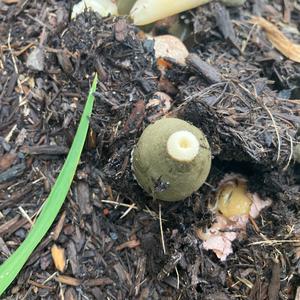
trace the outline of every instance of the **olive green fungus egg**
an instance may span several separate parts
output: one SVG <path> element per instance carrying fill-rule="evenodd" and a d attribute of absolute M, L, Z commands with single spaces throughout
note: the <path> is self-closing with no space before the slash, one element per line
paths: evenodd
<path fill-rule="evenodd" d="M 210 147 L 206 138 L 200 129 L 183 120 L 176 118 L 163 118 L 148 126 L 143 132 L 137 144 L 133 150 L 132 157 L 132 168 L 137 181 L 142 188 L 156 199 L 167 201 L 177 201 L 185 199 L 200 188 L 205 181 L 209 173 L 211 165 L 211 154 Z"/>

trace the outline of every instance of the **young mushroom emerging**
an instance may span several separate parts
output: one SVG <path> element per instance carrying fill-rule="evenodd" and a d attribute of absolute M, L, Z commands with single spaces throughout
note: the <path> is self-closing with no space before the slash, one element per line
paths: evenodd
<path fill-rule="evenodd" d="M 176 201 L 181 200 L 189 196 L 198 189 L 205 181 L 209 173 L 211 165 L 211 154 L 209 145 L 206 138 L 201 130 L 185 121 L 175 118 L 163 118 L 150 125 L 145 129 L 132 153 L 132 167 L 137 181 L 142 188 L 156 199 L 168 201 Z"/>

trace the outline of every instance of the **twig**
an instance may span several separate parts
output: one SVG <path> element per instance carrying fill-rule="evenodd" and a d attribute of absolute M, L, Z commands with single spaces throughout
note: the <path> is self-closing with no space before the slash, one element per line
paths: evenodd
<path fill-rule="evenodd" d="M 133 209 L 138 210 L 140 209 L 135 205 L 137 204 L 129 204 L 121 203 L 116 201 L 108 200 L 101 200 L 101 202 L 109 204 L 115 205 L 115 209 L 116 208 L 119 206 L 129 208 L 129 211 Z M 142 209 L 142 211 L 147 213 L 155 219 L 157 219 L 159 218 L 155 212 L 150 210 L 146 205 L 147 208 L 146 209 Z M 165 221 L 164 219 L 161 220 Z M 126 209 L 126 211 L 125 214 L 127 211 Z M 122 216 L 121 217 L 122 219 Z"/>
<path fill-rule="evenodd" d="M 161 211 L 161 204 L 159 204 L 159 223 L 160 227 L 161 237 L 162 246 L 164 254 L 166 254 L 166 250 L 165 246 L 164 237 L 162 224 Z"/>
<path fill-rule="evenodd" d="M 264 108 L 265 108 L 269 115 L 272 121 L 276 134 L 278 142 L 278 146 L 277 157 L 276 161 L 278 162 L 280 158 L 281 146 L 281 141 L 277 125 L 276 124 L 275 120 L 272 114 L 265 104 L 263 102 L 262 104 Z"/>
<path fill-rule="evenodd" d="M 253 25 L 250 31 L 249 32 L 249 33 L 245 42 L 245 44 L 244 42 L 241 48 L 241 52 L 242 54 L 244 53 L 250 39 L 250 37 L 251 37 L 254 30 L 257 26 L 257 24 L 253 24 Z"/>
<path fill-rule="evenodd" d="M 286 171 L 288 168 L 293 156 L 293 140 L 291 136 L 287 133 L 288 137 L 289 135 L 290 143 L 290 153 L 287 164 L 286 165 L 283 169 L 283 171 Z"/>
<path fill-rule="evenodd" d="M 271 245 L 287 243 L 299 243 L 300 241 L 300 240 L 293 240 L 269 240 L 253 242 L 247 245 L 264 245 L 262 244 Z"/>
<path fill-rule="evenodd" d="M 32 227 L 33 225 L 34 224 L 32 220 L 24 209 L 20 206 L 18 208 L 21 213 L 21 214 L 24 218 L 28 220 L 28 221 L 31 225 Z"/>
<path fill-rule="evenodd" d="M 44 285 L 58 275 L 58 272 L 54 272 L 54 273 L 44 280 L 42 284 Z"/>
<path fill-rule="evenodd" d="M 114 201 L 110 200 L 101 200 L 101 202 L 111 204 L 113 204 L 117 206 L 121 206 L 129 208 L 138 210 L 138 207 L 134 205 L 133 207 L 132 204 L 127 204 Z"/>
<path fill-rule="evenodd" d="M 12 50 L 10 40 L 11 42 L 11 32 L 10 30 L 8 34 L 8 38 L 7 42 L 9 51 L 11 53 L 11 57 L 13 62 L 14 70 L 16 74 L 19 75 L 19 73 L 15 58 L 15 57 Z M 22 86 L 18 76 L 17 82 L 20 90 L 24 94 L 25 94 Z M 19 106 L 21 106 L 22 102 L 22 97 L 20 93 L 19 94 Z"/>
<path fill-rule="evenodd" d="M 178 266 L 175 266 L 175 270 L 177 278 L 177 284 L 176 288 L 179 289 L 180 285 L 180 280 L 179 273 L 177 267 Z"/>
<path fill-rule="evenodd" d="M 259 101 L 258 97 L 256 94 L 254 95 L 245 87 L 243 85 L 239 84 L 239 85 L 251 98 L 255 100 L 260 104 L 262 105 L 262 106 L 267 112 L 272 121 L 275 131 L 277 139 L 278 146 L 277 149 L 277 157 L 276 161 L 278 162 L 280 158 L 281 146 L 281 141 L 280 136 L 277 125 L 276 124 L 275 120 L 271 112 L 268 108 L 263 101 Z"/>
<path fill-rule="evenodd" d="M 134 203 L 130 205 L 128 209 L 124 212 L 120 218 L 120 219 L 124 218 L 127 214 L 129 214 L 130 211 L 135 207 L 136 207 Z"/>

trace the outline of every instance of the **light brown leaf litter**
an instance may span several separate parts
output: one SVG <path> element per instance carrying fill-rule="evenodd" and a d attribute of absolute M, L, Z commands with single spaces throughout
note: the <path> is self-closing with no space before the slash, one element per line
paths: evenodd
<path fill-rule="evenodd" d="M 291 60 L 300 63 L 300 45 L 296 44 L 291 41 L 273 24 L 265 19 L 261 17 L 254 16 L 250 19 L 250 23 L 259 25 L 261 27 L 265 30 L 268 38 L 274 47 L 285 56 Z"/>

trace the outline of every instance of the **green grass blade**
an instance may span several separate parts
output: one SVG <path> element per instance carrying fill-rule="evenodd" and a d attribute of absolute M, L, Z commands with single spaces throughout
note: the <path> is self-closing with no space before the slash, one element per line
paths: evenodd
<path fill-rule="evenodd" d="M 94 99 L 93 93 L 95 92 L 97 84 L 97 74 L 96 74 L 88 96 L 86 104 L 72 145 L 62 169 L 53 187 L 49 196 L 45 202 L 41 212 L 26 238 L 17 249 L 0 267 L 0 297 L 16 277 L 36 247 L 52 225 L 67 195 L 75 173 L 85 141 L 88 129 L 90 116 L 91 116 Z"/>

